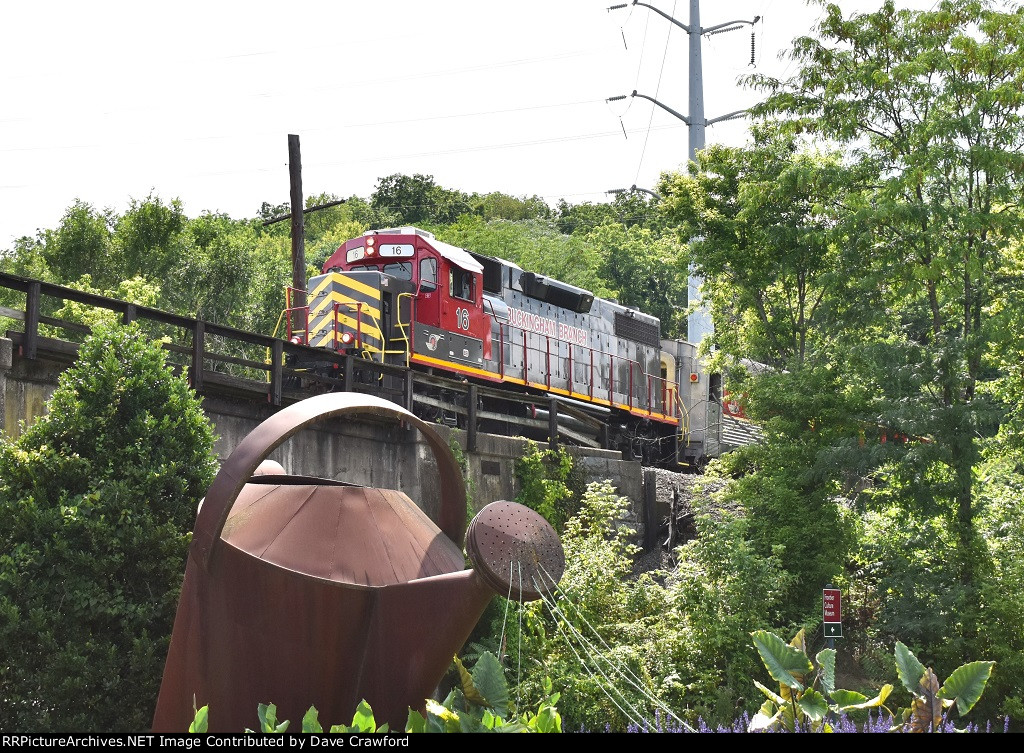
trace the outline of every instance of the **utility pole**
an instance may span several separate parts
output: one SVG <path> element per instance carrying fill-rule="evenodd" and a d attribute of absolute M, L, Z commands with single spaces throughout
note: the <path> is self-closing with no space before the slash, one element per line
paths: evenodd
<path fill-rule="evenodd" d="M 631 4 L 646 7 L 687 32 L 689 43 L 689 70 L 688 93 L 689 115 L 684 115 L 651 97 L 638 93 L 635 89 L 632 94 L 612 97 L 606 101 L 622 100 L 628 96 L 646 99 L 683 121 L 688 126 L 688 155 L 687 170 L 690 163 L 696 161 L 697 152 L 704 148 L 706 127 L 715 123 L 740 117 L 746 114 L 745 110 L 737 111 L 709 120 L 705 116 L 703 91 L 701 37 L 739 29 L 746 25 L 754 26 L 762 17 L 756 16 L 752 21 L 735 20 L 704 28 L 700 24 L 700 0 L 690 0 L 690 24 L 683 23 L 653 6 L 636 0 Z M 702 307 L 689 316 L 687 324 L 687 340 L 698 345 L 703 338 L 713 332 L 713 323 L 707 309 Z M 688 280 L 688 302 L 698 300 L 702 279 L 691 271 Z M 627 3 L 609 7 L 608 11 L 628 7 Z M 751 61 L 753 64 L 753 47 Z"/>
<path fill-rule="evenodd" d="M 288 137 L 291 214 L 291 244 L 293 275 L 293 298 L 291 302 L 293 331 L 305 328 L 305 318 L 297 309 L 305 306 L 306 271 L 304 247 L 304 223 L 299 136 L 291 133 Z"/>

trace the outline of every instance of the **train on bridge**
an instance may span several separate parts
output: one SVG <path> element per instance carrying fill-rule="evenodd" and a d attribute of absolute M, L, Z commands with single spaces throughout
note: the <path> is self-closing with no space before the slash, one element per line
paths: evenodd
<path fill-rule="evenodd" d="M 530 428 L 557 419 L 559 434 L 581 444 L 617 449 L 648 464 L 677 469 L 695 469 L 727 449 L 756 440 L 757 432 L 734 403 L 724 401 L 721 375 L 705 372 L 692 342 L 662 339 L 659 319 L 569 284 L 523 269 L 514 263 L 447 244 L 420 228 L 404 227 L 369 231 L 344 243 L 325 262 L 320 273 L 309 280 L 301 307 L 291 290 L 286 315 L 289 342 L 438 377 L 411 397 L 415 412 L 426 419 L 461 427 L 471 415 L 483 431 L 530 435 Z M 306 349 L 289 357 L 290 373 L 342 377 L 338 358 L 320 360 Z M 357 388 L 386 395 L 395 373 L 372 372 Z M 465 384 L 481 385 L 479 392 L 461 389 Z M 467 411 L 467 394 L 478 403 Z"/>

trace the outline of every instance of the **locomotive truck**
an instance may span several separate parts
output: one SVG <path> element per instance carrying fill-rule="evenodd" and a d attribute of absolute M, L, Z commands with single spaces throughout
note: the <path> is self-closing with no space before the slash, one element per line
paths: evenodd
<path fill-rule="evenodd" d="M 569 284 L 523 269 L 514 263 L 447 244 L 418 227 L 371 230 L 344 243 L 324 263 L 321 273 L 308 280 L 304 307 L 288 307 L 289 337 L 292 342 L 492 388 L 480 400 L 481 430 L 530 434 L 517 428 L 547 417 L 553 400 L 599 420 L 600 430 L 595 437 L 592 424 L 559 414 L 563 432 L 585 444 L 603 444 L 649 464 L 691 471 L 727 449 L 756 439 L 756 429 L 743 419 L 734 403 L 723 402 L 721 375 L 705 373 L 692 342 L 662 339 L 658 318 Z M 463 392 L 445 389 L 442 382 L 414 395 L 415 410 L 421 417 L 460 426 L 466 412 L 455 410 Z M 308 357 L 290 364 L 300 371 L 339 367 Z M 521 400 L 523 395 L 537 397 L 535 402 Z M 501 399 L 518 394 L 518 401 Z"/>

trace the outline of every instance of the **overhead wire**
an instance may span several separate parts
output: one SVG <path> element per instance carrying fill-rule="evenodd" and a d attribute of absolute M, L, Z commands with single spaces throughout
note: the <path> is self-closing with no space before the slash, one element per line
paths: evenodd
<path fill-rule="evenodd" d="M 666 713 L 673 719 L 690 731 L 695 731 L 680 718 L 662 701 L 642 687 L 642 680 L 625 665 L 620 663 L 617 668 L 628 684 L 632 685 L 638 692 L 656 707 Z M 564 601 L 573 607 L 577 615 L 587 629 L 597 637 L 606 653 L 611 654 L 613 650 L 596 629 L 586 618 L 579 606 L 575 604 L 567 591 L 558 584 L 542 565 L 540 565 L 541 572 L 552 582 L 551 589 L 562 595 Z M 594 648 L 593 644 L 576 628 L 569 623 L 582 642 L 591 649 L 591 653 L 596 656 L 598 652 Z M 555 605 L 555 609 L 565 618 L 565 614 Z"/>
<path fill-rule="evenodd" d="M 544 591 L 540 584 L 535 583 L 534 587 L 541 595 L 541 599 L 554 618 L 556 628 L 563 636 L 568 647 L 579 663 L 582 668 L 597 684 L 599 688 L 604 694 L 628 721 L 639 726 L 644 722 L 643 715 L 627 701 L 620 690 L 618 701 L 610 690 L 615 687 L 611 680 L 596 661 L 593 668 L 582 657 L 575 644 L 566 633 L 563 623 L 578 633 L 574 626 L 568 620 L 558 619 L 559 613 L 557 606 Z M 595 669 L 606 682 L 602 683 L 595 677 L 593 669 Z M 619 701 L 624 705 L 629 707 L 629 711 L 623 708 Z"/>
<path fill-rule="evenodd" d="M 636 173 L 633 182 L 635 186 L 639 181 L 639 178 L 646 152 L 653 123 L 654 109 L 652 105 L 644 140 Z M 674 24 L 670 24 L 666 37 L 661 64 L 655 91 L 654 99 L 657 99 L 660 92 L 660 86 L 663 78 L 669 46 L 669 42 L 671 41 Z M 671 16 L 674 18 L 678 0 L 674 0 Z M 637 82 L 639 82 L 639 66 L 638 68 Z M 634 87 L 635 92 L 638 87 Z M 648 13 L 648 21 L 650 17 Z"/>

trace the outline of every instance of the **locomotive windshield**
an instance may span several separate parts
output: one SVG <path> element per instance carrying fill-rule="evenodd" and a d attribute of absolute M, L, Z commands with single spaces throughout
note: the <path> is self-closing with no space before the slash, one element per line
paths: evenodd
<path fill-rule="evenodd" d="M 383 272 L 399 279 L 408 280 L 412 280 L 413 272 L 413 266 L 411 262 L 401 262 L 399 263 L 389 263 L 384 265 L 382 270 Z"/>

